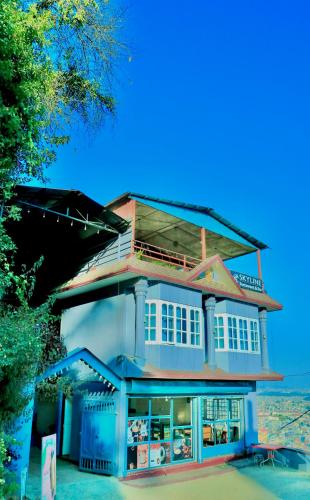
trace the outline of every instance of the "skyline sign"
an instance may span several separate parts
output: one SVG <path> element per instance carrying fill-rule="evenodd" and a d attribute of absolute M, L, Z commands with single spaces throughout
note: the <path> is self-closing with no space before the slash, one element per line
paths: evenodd
<path fill-rule="evenodd" d="M 257 292 L 263 293 L 264 289 L 263 282 L 261 279 L 251 276 L 239 272 L 233 271 L 231 271 L 232 276 L 239 285 L 242 288 Z"/>

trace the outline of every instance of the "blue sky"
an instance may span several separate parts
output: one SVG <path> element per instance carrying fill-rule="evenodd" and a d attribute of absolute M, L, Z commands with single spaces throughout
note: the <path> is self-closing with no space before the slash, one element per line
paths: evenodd
<path fill-rule="evenodd" d="M 72 142 L 60 152 L 57 162 L 49 171 L 50 182 L 47 186 L 79 189 L 103 203 L 128 190 L 205 205 L 211 207 L 270 246 L 262 255 L 263 273 L 268 292 L 284 305 L 284 311 L 269 314 L 269 336 L 272 367 L 284 373 L 297 373 L 310 370 L 310 339 L 308 305 L 309 274 L 308 251 L 310 244 L 309 211 L 310 65 L 309 3 L 305 1 L 221 1 L 197 0 L 193 2 L 174 0 L 136 1 L 130 3 L 125 34 L 131 47 L 132 61 L 122 62 L 115 86 L 117 101 L 117 117 L 93 137 L 79 131 L 73 134 Z M 285 384 L 309 386 L 310 376 L 288 378 Z M 245 260 L 245 271 L 255 264 L 254 256 L 251 263 Z"/>

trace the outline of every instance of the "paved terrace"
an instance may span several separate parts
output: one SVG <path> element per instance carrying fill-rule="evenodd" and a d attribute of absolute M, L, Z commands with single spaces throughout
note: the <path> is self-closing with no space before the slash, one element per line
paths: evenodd
<path fill-rule="evenodd" d="M 204 467 L 198 466 L 187 469 L 183 468 L 180 472 L 168 468 L 164 471 L 156 471 L 156 476 L 150 476 L 137 479 L 120 481 L 113 477 L 101 476 L 78 471 L 77 466 L 58 458 L 57 463 L 57 500 L 124 500 L 146 500 L 150 499 L 163 500 L 199 500 L 273 500 L 277 499 L 286 500 L 308 500 L 310 496 L 310 478 L 309 473 L 304 473 L 289 469 L 275 468 L 268 466 L 261 468 L 253 465 L 250 459 L 237 460 L 226 464 Z M 37 452 L 32 458 L 27 489 L 27 498 L 33 500 L 40 500 L 40 456 Z"/>

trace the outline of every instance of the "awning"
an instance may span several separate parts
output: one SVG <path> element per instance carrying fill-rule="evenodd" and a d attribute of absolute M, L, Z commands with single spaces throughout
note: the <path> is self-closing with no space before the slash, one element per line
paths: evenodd
<path fill-rule="evenodd" d="M 113 392 L 115 389 L 120 390 L 121 378 L 116 374 L 104 363 L 91 352 L 91 351 L 84 347 L 85 348 L 77 348 L 69 353 L 66 357 L 49 367 L 44 373 L 37 377 L 36 382 L 39 383 L 51 377 L 58 375 L 62 375 L 72 364 L 80 361 L 85 364 L 98 376 L 98 380 L 106 387 L 107 391 Z"/>

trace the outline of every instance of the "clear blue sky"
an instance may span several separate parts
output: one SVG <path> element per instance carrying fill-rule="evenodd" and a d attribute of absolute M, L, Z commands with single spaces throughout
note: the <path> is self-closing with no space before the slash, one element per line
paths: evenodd
<path fill-rule="evenodd" d="M 309 24 L 310 6 L 308 1 L 272 0 L 268 2 L 256 0 L 217 1 L 199 0 L 192 2 L 178 0 L 136 1 L 130 4 L 126 25 L 126 35 L 132 47 L 133 59 L 122 63 L 116 88 L 118 104 L 117 118 L 93 138 L 76 132 L 71 144 L 61 151 L 56 165 L 49 170 L 50 187 L 76 188 L 103 203 L 128 190 L 210 206 L 270 246 L 271 250 L 264 251 L 262 257 L 264 279 L 269 293 L 284 304 L 284 311 L 269 314 L 270 355 L 273 368 L 284 373 L 310 371 L 309 284 L 309 256 L 310 238 L 309 209 L 310 69 L 309 65 L 310 39 Z M 287 379 L 287 384 L 310 386 L 309 377 Z"/>

